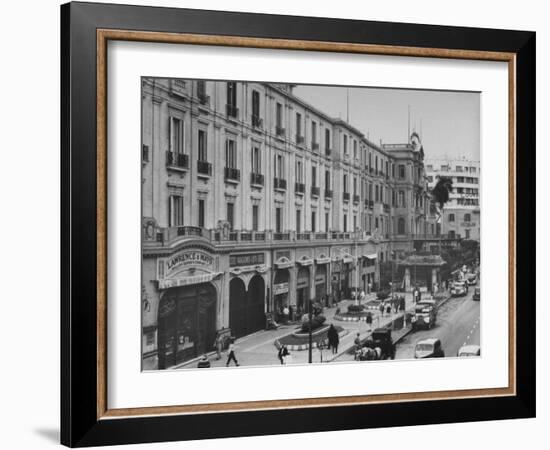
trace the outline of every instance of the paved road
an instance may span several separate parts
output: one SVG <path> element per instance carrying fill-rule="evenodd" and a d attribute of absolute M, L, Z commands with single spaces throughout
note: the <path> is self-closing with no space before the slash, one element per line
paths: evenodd
<path fill-rule="evenodd" d="M 475 344 L 480 346 L 480 302 L 472 300 L 474 290 L 474 286 L 470 287 L 468 295 L 464 297 L 452 298 L 440 307 L 437 318 L 436 326 L 430 330 L 420 330 L 410 334 L 397 346 L 396 359 L 407 359 L 414 358 L 414 349 L 416 342 L 422 339 L 433 337 L 440 339 L 446 356 L 451 357 L 456 356 L 459 348 L 464 345 Z"/>

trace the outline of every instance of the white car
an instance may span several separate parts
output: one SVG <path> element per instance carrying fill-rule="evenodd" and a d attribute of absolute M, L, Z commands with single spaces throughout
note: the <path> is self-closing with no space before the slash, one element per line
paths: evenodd
<path fill-rule="evenodd" d="M 480 346 L 478 345 L 465 345 L 458 350 L 457 355 L 459 357 L 465 357 L 480 356 Z"/>

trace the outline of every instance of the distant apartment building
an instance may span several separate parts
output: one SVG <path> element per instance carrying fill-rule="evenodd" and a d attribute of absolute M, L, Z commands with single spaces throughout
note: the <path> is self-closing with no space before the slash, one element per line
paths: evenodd
<path fill-rule="evenodd" d="M 421 147 L 414 135 L 409 143 L 377 146 L 345 121 L 333 118 L 294 95 L 292 85 L 267 83 L 144 78 L 142 82 L 142 251 L 143 359 L 145 368 L 166 368 L 209 351 L 219 330 L 229 330 L 237 338 L 265 328 L 267 316 L 277 318 L 282 309 L 288 306 L 297 317 L 307 311 L 310 300 L 328 306 L 348 295 L 353 286 L 366 291 L 379 288 L 380 262 L 396 259 L 435 236 L 434 224 L 428 223 L 429 197 Z"/>
<path fill-rule="evenodd" d="M 440 160 L 427 160 L 425 164 L 430 189 L 434 187 L 439 176 L 443 176 L 451 178 L 453 182 L 453 189 L 450 195 L 450 201 L 445 205 L 441 225 L 441 232 L 464 239 L 480 240 L 480 208 L 479 199 L 480 173 L 480 161 L 471 161 L 463 159 L 442 159 Z"/>

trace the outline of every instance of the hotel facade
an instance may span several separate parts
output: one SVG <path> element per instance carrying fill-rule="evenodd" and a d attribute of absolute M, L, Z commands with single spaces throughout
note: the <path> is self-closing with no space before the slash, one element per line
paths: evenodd
<path fill-rule="evenodd" d="M 226 333 L 237 338 L 265 329 L 267 317 L 276 320 L 286 306 L 295 318 L 307 311 L 310 300 L 328 307 L 348 296 L 354 286 L 366 292 L 388 287 L 380 285 L 380 263 L 397 260 L 435 240 L 435 224 L 429 220 L 428 181 L 424 171 L 424 152 L 416 133 L 404 144 L 374 145 L 363 133 L 342 120 L 331 117 L 295 96 L 293 85 L 265 83 L 142 78 L 142 352 L 144 369 L 168 368 L 212 350 L 217 333 Z"/>
<path fill-rule="evenodd" d="M 441 232 L 451 236 L 480 241 L 480 206 L 479 202 L 480 170 L 479 161 L 471 161 L 463 159 L 436 159 L 426 161 L 426 171 L 430 189 L 434 187 L 440 176 L 451 178 L 453 182 L 453 189 L 451 193 L 449 202 L 445 205 L 441 222 Z"/>

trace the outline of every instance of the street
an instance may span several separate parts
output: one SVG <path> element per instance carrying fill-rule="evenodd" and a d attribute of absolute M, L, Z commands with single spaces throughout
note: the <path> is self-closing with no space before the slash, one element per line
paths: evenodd
<path fill-rule="evenodd" d="M 440 307 L 437 317 L 436 326 L 430 330 L 420 330 L 410 334 L 403 339 L 397 346 L 396 353 L 396 359 L 409 359 L 414 358 L 414 348 L 417 342 L 423 339 L 432 337 L 440 339 L 446 357 L 452 357 L 456 356 L 459 349 L 465 345 L 480 345 L 480 302 L 472 300 L 475 286 L 471 286 L 467 295 L 463 297 L 452 298 Z"/>

